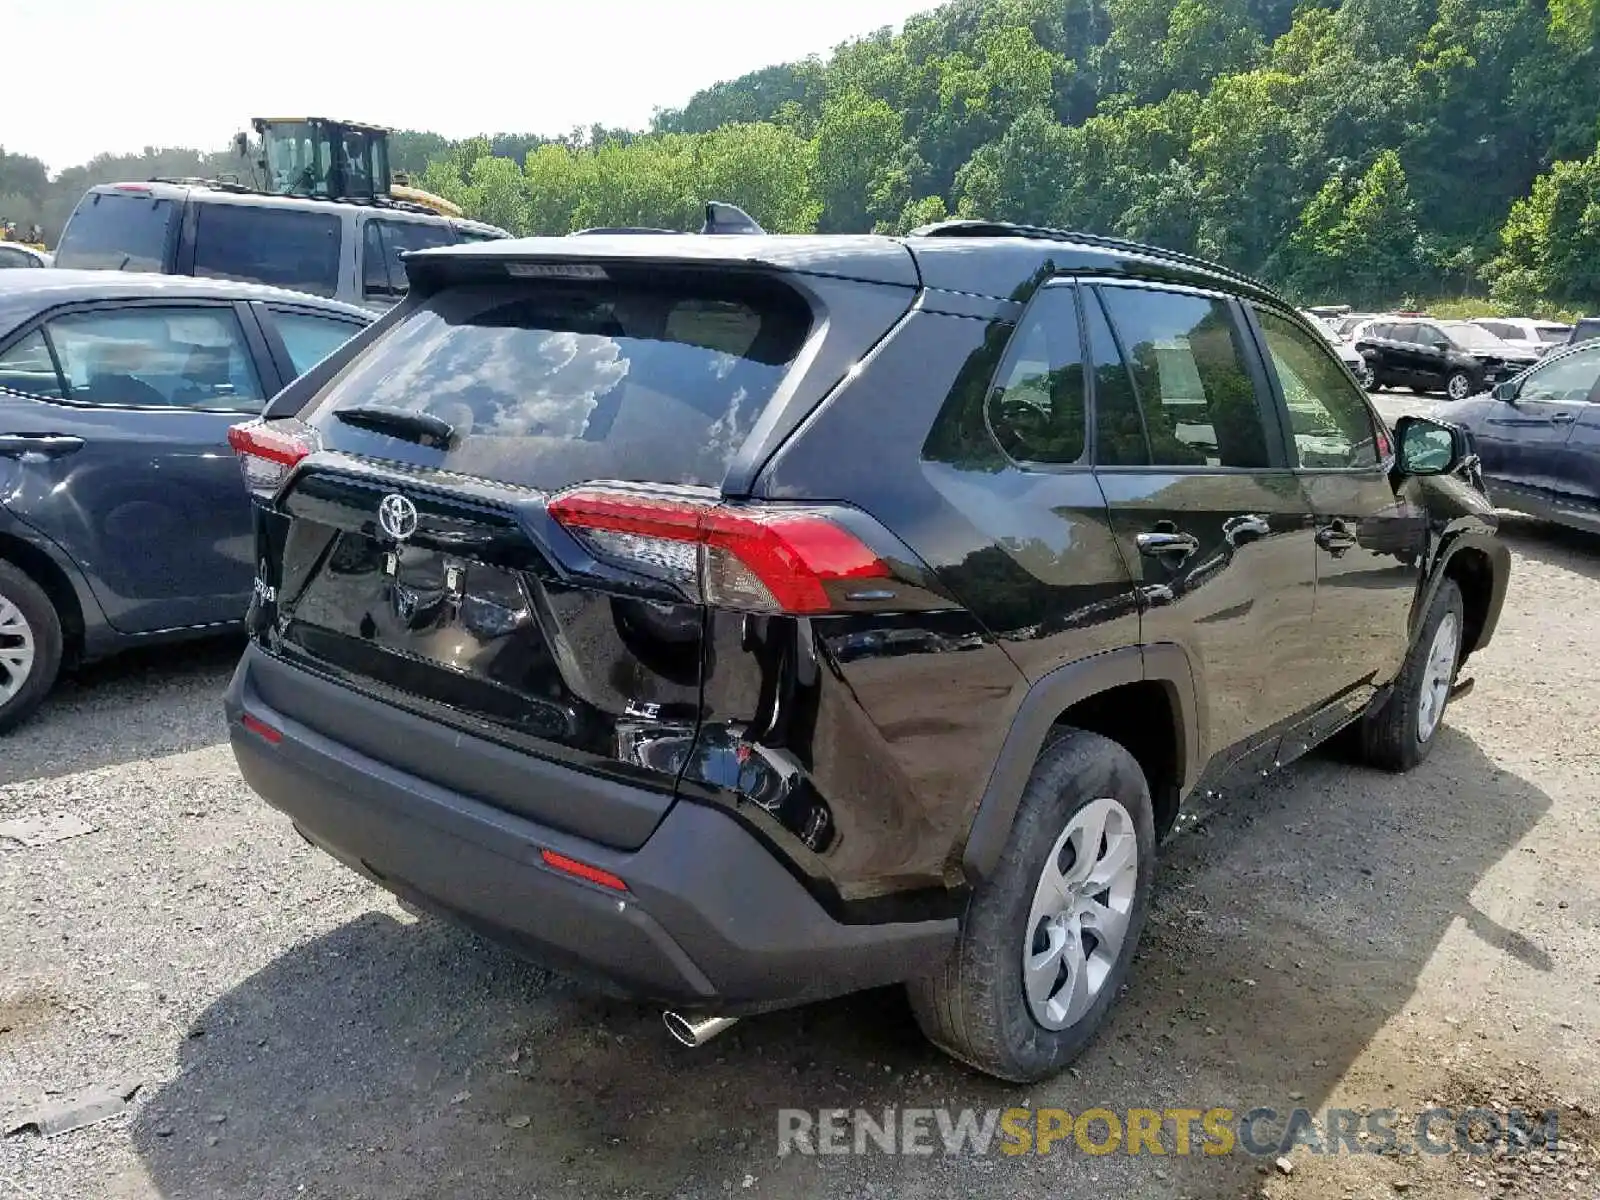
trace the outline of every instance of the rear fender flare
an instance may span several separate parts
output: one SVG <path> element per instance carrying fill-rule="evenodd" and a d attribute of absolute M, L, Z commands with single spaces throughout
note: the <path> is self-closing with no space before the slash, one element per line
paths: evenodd
<path fill-rule="evenodd" d="M 988 877 L 997 865 L 1034 765 L 1057 719 L 1070 707 L 1099 693 L 1131 683 L 1158 682 L 1167 686 L 1176 714 L 1177 757 L 1185 790 L 1197 779 L 1199 764 L 1199 721 L 1193 675 L 1186 652 L 1174 643 L 1162 643 L 1112 650 L 1054 668 L 1031 685 L 1021 701 L 978 804 L 961 856 L 962 871 L 971 883 Z"/>

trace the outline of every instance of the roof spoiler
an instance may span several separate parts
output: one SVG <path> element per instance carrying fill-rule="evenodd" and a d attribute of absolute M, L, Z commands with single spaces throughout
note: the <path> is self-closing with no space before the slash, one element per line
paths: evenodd
<path fill-rule="evenodd" d="M 698 232 L 703 235 L 714 234 L 763 235 L 766 231 L 739 207 L 725 202 L 711 201 L 706 203 L 704 224 Z M 575 231 L 570 236 L 629 234 L 677 234 L 685 231 L 658 228 L 621 226 L 617 227 L 596 227 Z"/>

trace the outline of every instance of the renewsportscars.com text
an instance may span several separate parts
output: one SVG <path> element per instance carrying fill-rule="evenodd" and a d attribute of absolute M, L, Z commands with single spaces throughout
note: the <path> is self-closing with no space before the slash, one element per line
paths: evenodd
<path fill-rule="evenodd" d="M 1040 1154 L 1219 1156 L 1238 1153 L 1272 1158 L 1301 1146 L 1313 1153 L 1489 1154 L 1501 1146 L 1508 1155 L 1531 1149 L 1554 1149 L 1558 1142 L 1558 1112 L 1535 1112 L 1432 1108 L 1405 1119 L 1394 1109 L 1326 1109 L 1318 1116 L 1302 1106 L 1284 1110 L 1261 1106 L 1240 1113 L 1230 1107 L 1090 1108 L 1076 1113 L 1060 1108 L 961 1109 L 921 1108 L 778 1110 L 778 1155 L 935 1155 Z"/>

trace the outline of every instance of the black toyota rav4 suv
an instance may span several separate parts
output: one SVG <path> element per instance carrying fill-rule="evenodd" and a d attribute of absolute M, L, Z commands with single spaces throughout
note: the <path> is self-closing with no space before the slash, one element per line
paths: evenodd
<path fill-rule="evenodd" d="M 258 569 L 247 650 L 226 698 L 232 739 L 245 779 L 313 842 L 405 899 L 544 961 L 664 1008 L 682 1040 L 703 1041 L 736 1017 L 879 985 L 904 984 L 930 1038 L 977 1068 L 1014 1081 L 1042 1078 L 1067 1064 L 1101 1023 L 1127 972 L 1151 895 L 1157 848 L 1187 797 L 1256 779 L 1339 732 L 1369 765 L 1405 771 L 1427 756 L 1465 659 L 1488 642 L 1501 609 L 1509 566 L 1461 430 L 1409 417 L 1391 434 L 1320 334 L 1272 292 L 1224 269 L 1149 247 L 1046 230 L 956 221 L 903 237 L 617 234 L 495 242 L 410 255 L 408 298 L 232 434 L 258 508 Z"/>

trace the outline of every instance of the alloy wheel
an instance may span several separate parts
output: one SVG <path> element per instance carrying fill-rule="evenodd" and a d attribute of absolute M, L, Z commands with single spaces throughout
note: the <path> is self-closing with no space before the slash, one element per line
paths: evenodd
<path fill-rule="evenodd" d="M 1431 738 L 1439 725 L 1453 685 L 1459 651 L 1460 629 L 1458 618 L 1454 612 L 1447 612 L 1441 621 L 1433 640 L 1423 672 L 1418 711 L 1418 740 L 1425 742 Z"/>
<path fill-rule="evenodd" d="M 1458 373 L 1450 376 L 1446 384 L 1446 392 L 1452 400 L 1465 400 L 1471 393 L 1471 380 L 1464 374 Z"/>
<path fill-rule="evenodd" d="M 1090 1010 L 1116 965 L 1127 934 L 1138 885 L 1138 846 L 1134 818 L 1118 800 L 1100 797 L 1074 813 L 1048 855 L 1035 890 L 1022 949 L 1022 983 L 1032 1016 L 1045 1028 L 1056 1032 L 1074 1024 Z"/>
<path fill-rule="evenodd" d="M 22 690 L 32 673 L 35 659 L 35 641 L 33 631 L 20 609 L 4 595 L 0 593 L 0 705 L 8 702 Z"/>

